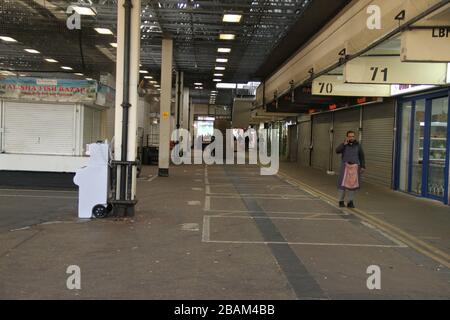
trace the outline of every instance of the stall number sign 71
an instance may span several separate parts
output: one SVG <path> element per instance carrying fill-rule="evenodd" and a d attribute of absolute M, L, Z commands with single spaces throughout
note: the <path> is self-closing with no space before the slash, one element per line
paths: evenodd
<path fill-rule="evenodd" d="M 383 75 L 383 81 L 386 82 L 388 81 L 388 68 L 381 69 L 378 67 L 371 67 L 370 69 L 372 72 L 372 81 L 376 81 L 379 74 L 381 75 L 381 72 Z"/>

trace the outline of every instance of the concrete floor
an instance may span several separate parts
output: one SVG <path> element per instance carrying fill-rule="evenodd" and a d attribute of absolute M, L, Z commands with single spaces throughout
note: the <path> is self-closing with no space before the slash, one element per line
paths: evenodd
<path fill-rule="evenodd" d="M 281 176 L 260 177 L 258 168 L 250 166 L 193 166 L 171 167 L 171 178 L 155 178 L 156 167 L 146 167 L 138 184 L 139 205 L 134 219 L 80 221 L 76 219 L 76 193 L 70 192 L 0 190 L 0 299 L 64 299 L 68 298 L 95 299 L 274 299 L 450 299 L 450 275 L 445 254 L 449 253 L 449 209 L 443 205 L 368 186 L 359 196 L 357 204 L 362 204 L 358 211 L 339 210 L 332 198 L 336 192 L 334 178 L 312 170 L 305 172 L 290 164 L 283 164 Z M 369 290 L 366 285 L 367 277 L 366 270 L 371 264 L 381 267 L 381 290 Z M 81 269 L 81 290 L 67 290 L 68 265 L 78 265 Z"/>

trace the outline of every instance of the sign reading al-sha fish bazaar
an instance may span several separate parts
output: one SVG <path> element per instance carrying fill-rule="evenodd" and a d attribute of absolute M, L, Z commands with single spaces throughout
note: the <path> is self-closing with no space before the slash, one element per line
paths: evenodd
<path fill-rule="evenodd" d="M 20 77 L 8 77 L 0 80 L 0 98 L 6 99 L 39 101 L 62 102 L 95 102 L 97 91 L 97 81 L 77 80 L 55 79 L 43 79 Z"/>

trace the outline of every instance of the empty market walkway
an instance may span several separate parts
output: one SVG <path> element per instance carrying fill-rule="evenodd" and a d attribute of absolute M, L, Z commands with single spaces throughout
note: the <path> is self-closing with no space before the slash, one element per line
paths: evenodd
<path fill-rule="evenodd" d="M 0 232 L 0 298 L 124 298 L 149 299 L 258 299 L 435 298 L 447 299 L 450 295 L 450 273 L 446 267 L 349 211 L 337 208 L 334 203 L 295 182 L 291 177 L 261 176 L 257 166 L 181 166 L 171 168 L 171 178 L 155 178 L 156 168 L 145 168 L 138 185 L 139 202 L 136 217 L 131 220 L 97 220 L 82 222 L 75 219 L 76 211 L 62 222 L 36 225 L 20 230 Z M 82 276 L 82 290 L 69 292 L 66 287 L 66 270 L 69 265 L 80 265 Z M 366 269 L 374 264 L 381 268 L 381 290 L 368 290 Z"/>

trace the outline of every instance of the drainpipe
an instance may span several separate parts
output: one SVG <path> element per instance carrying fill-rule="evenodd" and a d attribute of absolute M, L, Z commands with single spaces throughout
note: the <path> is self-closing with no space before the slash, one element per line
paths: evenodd
<path fill-rule="evenodd" d="M 181 81 L 182 73 L 183 72 L 179 71 L 177 73 L 177 121 L 176 128 L 179 129 L 180 129 L 180 116 L 181 98 Z"/>
<path fill-rule="evenodd" d="M 125 0 L 124 6 L 125 10 L 125 14 L 124 53 L 124 63 L 123 86 L 123 101 L 121 105 L 123 109 L 122 122 L 122 134 L 121 157 L 121 161 L 127 161 L 128 147 L 128 133 L 129 111 L 131 105 L 129 101 L 130 94 L 129 90 L 130 78 L 130 63 L 131 19 L 131 14 L 132 4 L 131 0 Z M 126 191 L 127 171 L 124 165 L 121 167 L 120 192 L 120 200 L 126 200 Z"/>
<path fill-rule="evenodd" d="M 266 106 L 266 100 L 265 96 L 266 92 L 266 81 L 264 78 L 263 83 L 263 105 L 264 111 L 267 111 Z"/>

